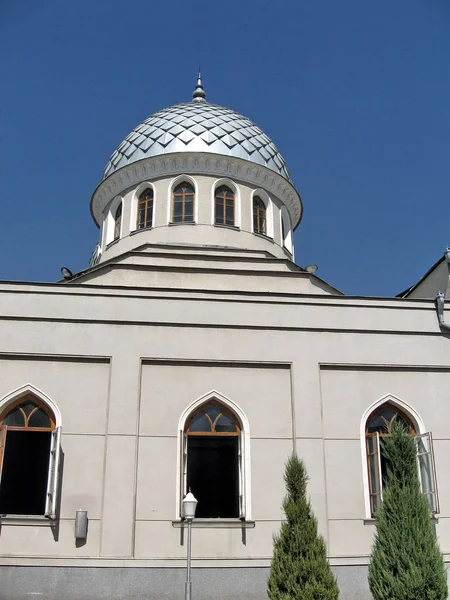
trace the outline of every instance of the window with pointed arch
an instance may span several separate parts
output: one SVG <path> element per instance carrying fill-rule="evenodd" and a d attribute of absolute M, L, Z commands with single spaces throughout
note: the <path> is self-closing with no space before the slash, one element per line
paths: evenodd
<path fill-rule="evenodd" d="M 139 196 L 137 206 L 137 219 L 136 228 L 138 229 L 151 228 L 153 224 L 153 204 L 154 198 L 153 189 L 147 187 Z"/>
<path fill-rule="evenodd" d="M 258 196 L 254 196 L 253 201 L 253 232 L 263 235 L 267 235 L 267 210 L 266 205 L 262 199 Z"/>
<path fill-rule="evenodd" d="M 235 194 L 227 185 L 221 185 L 215 189 L 215 225 L 235 226 Z"/>
<path fill-rule="evenodd" d="M 113 241 L 114 241 L 120 238 L 121 231 L 122 209 L 122 201 L 117 208 L 114 217 L 114 226 Z"/>
<path fill-rule="evenodd" d="M 374 410 L 367 419 L 365 430 L 370 506 L 371 513 L 373 517 L 382 500 L 382 491 L 385 483 L 388 467 L 387 462 L 381 450 L 380 439 L 391 436 L 391 428 L 394 420 L 399 421 L 403 424 L 408 434 L 415 437 L 417 450 L 419 477 L 423 494 L 426 496 L 430 509 L 434 513 L 439 512 L 437 489 L 432 440 L 432 436 L 430 432 L 422 434 L 418 433 L 414 424 L 407 414 L 391 402 L 386 402 Z"/>
<path fill-rule="evenodd" d="M 9 515 L 26 515 L 45 516 L 52 519 L 56 518 L 56 510 L 60 456 L 60 427 L 56 427 L 54 414 L 46 404 L 31 393 L 9 404 L 0 415 L 0 514 Z"/>
<path fill-rule="evenodd" d="M 184 181 L 176 186 L 173 191 L 172 212 L 172 223 L 184 223 L 188 222 L 190 223 L 194 222 L 194 214 L 195 192 L 193 185 L 186 181 Z"/>
<path fill-rule="evenodd" d="M 183 497 L 190 489 L 198 501 L 196 518 L 244 518 L 241 426 L 237 417 L 230 409 L 218 401 L 212 400 L 202 405 L 187 419 L 184 432 L 182 432 L 182 493 Z"/>

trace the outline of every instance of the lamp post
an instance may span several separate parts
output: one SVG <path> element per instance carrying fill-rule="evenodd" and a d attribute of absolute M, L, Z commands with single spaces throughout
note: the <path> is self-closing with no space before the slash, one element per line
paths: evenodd
<path fill-rule="evenodd" d="M 187 554 L 187 574 L 185 586 L 185 600 L 191 600 L 192 583 L 191 582 L 191 536 L 192 522 L 195 516 L 196 508 L 198 502 L 190 490 L 189 492 L 184 498 L 182 502 L 182 514 L 188 524 Z"/>

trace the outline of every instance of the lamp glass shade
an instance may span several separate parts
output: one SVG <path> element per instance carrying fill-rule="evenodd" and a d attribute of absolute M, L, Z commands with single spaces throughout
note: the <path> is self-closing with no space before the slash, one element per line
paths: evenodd
<path fill-rule="evenodd" d="M 185 519 L 194 519 L 197 505 L 198 502 L 194 496 L 190 491 L 184 498 L 182 502 L 182 514 Z"/>

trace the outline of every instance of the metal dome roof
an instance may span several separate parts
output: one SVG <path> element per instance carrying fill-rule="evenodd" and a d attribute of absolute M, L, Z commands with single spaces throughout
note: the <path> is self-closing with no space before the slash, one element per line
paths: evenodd
<path fill-rule="evenodd" d="M 244 159 L 268 168 L 292 182 L 284 160 L 274 144 L 256 125 L 247 118 L 227 108 L 206 102 L 200 76 L 191 102 L 178 104 L 153 114 L 131 132 L 120 145 L 111 157 L 104 170 L 103 180 L 121 167 L 145 158 L 178 152 L 206 152 Z"/>

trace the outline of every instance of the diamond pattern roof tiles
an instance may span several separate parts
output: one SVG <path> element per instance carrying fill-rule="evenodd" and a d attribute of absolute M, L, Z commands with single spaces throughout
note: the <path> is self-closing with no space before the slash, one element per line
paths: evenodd
<path fill-rule="evenodd" d="M 104 170 L 104 179 L 121 167 L 141 159 L 176 152 L 208 152 L 241 158 L 264 166 L 276 172 L 289 181 L 291 180 L 284 160 L 271 140 L 253 123 L 245 117 L 229 109 L 203 101 L 179 104 L 162 110 L 149 117 L 129 134 L 113 154 Z"/>

